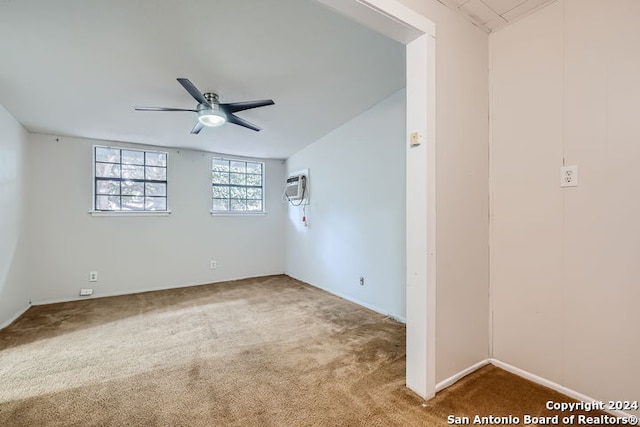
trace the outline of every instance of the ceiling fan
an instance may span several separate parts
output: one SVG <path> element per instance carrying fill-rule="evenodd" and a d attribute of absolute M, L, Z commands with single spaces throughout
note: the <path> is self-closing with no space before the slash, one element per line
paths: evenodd
<path fill-rule="evenodd" d="M 196 109 L 167 108 L 163 107 L 135 107 L 135 111 L 185 111 L 197 113 L 198 121 L 190 134 L 198 134 L 205 126 L 210 127 L 215 127 L 223 125 L 227 122 L 248 128 L 255 131 L 260 131 L 261 128 L 249 122 L 234 115 L 237 112 L 270 105 L 274 104 L 273 100 L 263 100 L 228 103 L 220 104 L 218 94 L 209 92 L 203 94 L 187 78 L 178 78 L 177 80 L 198 103 Z"/>

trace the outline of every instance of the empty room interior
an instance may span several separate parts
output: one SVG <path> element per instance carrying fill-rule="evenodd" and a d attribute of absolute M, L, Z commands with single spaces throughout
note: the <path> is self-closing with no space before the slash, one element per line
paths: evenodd
<path fill-rule="evenodd" d="M 635 424 L 640 413 L 640 222 L 640 50 L 639 0 L 153 0 L 90 2 L 78 0 L 0 0 L 0 424 L 8 426 L 56 425 L 387 426 L 494 424 L 525 425 Z"/>

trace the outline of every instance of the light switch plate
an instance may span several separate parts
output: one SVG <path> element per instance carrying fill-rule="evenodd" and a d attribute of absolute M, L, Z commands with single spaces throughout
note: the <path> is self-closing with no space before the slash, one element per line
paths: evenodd
<path fill-rule="evenodd" d="M 424 139 L 423 133 L 419 132 L 412 132 L 410 135 L 410 147 L 414 147 L 418 146 L 422 144 Z"/>

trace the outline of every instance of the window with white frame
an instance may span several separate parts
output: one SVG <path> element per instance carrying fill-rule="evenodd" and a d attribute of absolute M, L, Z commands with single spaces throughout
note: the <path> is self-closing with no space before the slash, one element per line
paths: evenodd
<path fill-rule="evenodd" d="M 212 163 L 212 213 L 259 213 L 264 212 L 264 164 L 260 162 L 238 160 L 222 158 L 213 158 Z"/>
<path fill-rule="evenodd" d="M 167 152 L 151 151 L 100 146 L 94 146 L 94 210 L 123 212 L 132 211 L 167 211 Z"/>

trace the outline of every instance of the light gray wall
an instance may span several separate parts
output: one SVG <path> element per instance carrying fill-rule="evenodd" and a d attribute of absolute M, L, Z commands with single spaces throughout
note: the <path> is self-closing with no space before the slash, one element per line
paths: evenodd
<path fill-rule="evenodd" d="M 26 278 L 24 224 L 23 220 L 25 213 L 25 199 L 24 194 L 26 177 L 24 156 L 27 135 L 25 129 L 0 105 L 0 327 L 4 327 L 13 320 L 27 308 L 29 304 L 28 290 Z"/>
<path fill-rule="evenodd" d="M 195 151 L 156 148 L 168 152 L 168 192 L 171 215 L 160 217 L 97 217 L 87 214 L 92 205 L 92 145 L 134 146 L 125 144 L 61 137 L 59 143 L 54 136 L 30 134 L 29 138 L 28 155 L 31 180 L 28 205 L 29 245 L 29 277 L 31 298 L 35 303 L 78 299 L 79 288 L 93 287 L 96 295 L 110 295 L 199 284 L 256 276 L 284 273 L 284 216 L 287 208 L 281 201 L 281 184 L 284 180 L 284 162 L 277 160 L 266 161 L 266 215 L 250 216 L 210 216 L 211 188 L 210 168 L 211 154 Z M 99 282 L 88 283 L 88 271 L 99 271 Z M 217 260 L 217 269 L 210 270 L 210 260 Z"/>
<path fill-rule="evenodd" d="M 308 227 L 302 224 L 302 207 L 290 207 L 286 228 L 286 271 L 289 275 L 378 311 L 401 319 L 405 317 L 405 92 L 402 90 L 287 159 L 287 171 L 292 172 L 309 167 L 310 202 L 306 209 Z M 360 287 L 359 276 L 365 277 L 365 285 Z"/>

